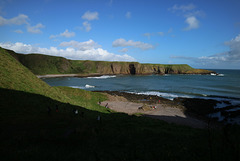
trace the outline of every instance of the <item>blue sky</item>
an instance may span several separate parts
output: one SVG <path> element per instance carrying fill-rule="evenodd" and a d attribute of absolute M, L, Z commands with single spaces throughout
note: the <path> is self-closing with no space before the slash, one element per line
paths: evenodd
<path fill-rule="evenodd" d="M 65 57 L 69 59 L 90 60 L 125 61 L 137 61 L 141 63 L 176 64 L 188 64 L 196 68 L 209 68 L 240 69 L 240 0 L 38 0 L 34 1 L 30 0 L 0 0 L 0 46 L 6 48 L 25 54 L 32 53 L 40 53 L 57 56 Z"/>

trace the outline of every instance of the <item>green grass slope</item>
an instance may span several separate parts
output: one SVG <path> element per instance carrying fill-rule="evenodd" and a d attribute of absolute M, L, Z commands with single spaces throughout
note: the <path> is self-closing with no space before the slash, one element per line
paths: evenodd
<path fill-rule="evenodd" d="M 99 100 L 99 99 L 103 100 L 107 98 L 98 93 L 95 93 L 88 91 L 78 89 L 74 89 L 65 87 L 52 87 L 50 86 L 40 79 L 39 79 L 27 68 L 20 63 L 15 59 L 5 50 L 1 48 L 0 49 L 0 88 L 15 90 L 20 91 L 42 95 L 61 102 L 68 103 L 79 106 L 83 106 L 90 109 L 99 110 L 101 111 L 101 107 L 96 104 Z M 69 97 L 70 94 L 69 91 L 77 93 L 77 95 L 79 99 Z"/>
<path fill-rule="evenodd" d="M 59 100 L 67 102 L 71 100 L 65 95 L 61 93 L 61 91 L 56 88 L 51 87 L 44 82 L 37 78 L 33 73 L 29 71 L 29 69 L 25 67 L 15 59 L 5 50 L 1 48 L 0 49 L 0 88 L 3 88 L 16 90 L 43 95 L 49 97 L 53 99 Z"/>
<path fill-rule="evenodd" d="M 73 67 L 70 61 L 64 58 L 60 57 L 51 56 L 39 54 L 27 54 L 29 55 L 23 54 L 18 54 L 10 50 L 5 50 L 9 53 L 16 59 L 25 66 L 29 69 L 35 74 L 62 74 L 69 73 L 82 73 L 82 69 L 81 68 Z"/>

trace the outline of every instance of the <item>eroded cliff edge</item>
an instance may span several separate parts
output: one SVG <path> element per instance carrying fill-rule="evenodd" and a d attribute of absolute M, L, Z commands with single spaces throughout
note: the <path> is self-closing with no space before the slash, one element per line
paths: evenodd
<path fill-rule="evenodd" d="M 37 75 L 56 74 L 97 74 L 101 75 L 105 74 L 116 75 L 120 74 L 135 75 L 163 74 L 209 74 L 213 72 L 208 70 L 200 69 L 195 69 L 186 64 L 174 64 L 170 65 L 160 64 L 141 64 L 137 62 L 116 62 L 100 61 L 78 60 L 71 60 L 61 57 L 51 56 L 39 54 L 21 54 L 13 52 L 15 51 L 4 49 L 9 53 L 16 59 L 25 66 L 30 69 L 33 73 Z"/>

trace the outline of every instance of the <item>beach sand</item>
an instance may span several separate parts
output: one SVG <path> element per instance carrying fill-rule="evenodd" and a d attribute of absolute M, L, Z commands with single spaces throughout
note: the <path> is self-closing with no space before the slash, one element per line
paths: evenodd
<path fill-rule="evenodd" d="M 93 73 L 89 74 L 54 74 L 40 75 L 35 75 L 39 78 L 52 78 L 67 77 L 89 77 L 98 76 L 102 76 L 102 74 L 96 73 Z"/>
<path fill-rule="evenodd" d="M 184 109 L 183 108 L 173 107 L 175 106 L 159 103 L 151 104 L 147 104 L 139 102 L 134 102 L 130 101 L 124 97 L 116 95 L 112 95 L 105 93 L 108 97 L 108 100 L 101 103 L 102 106 L 106 106 L 111 109 L 117 112 L 121 112 L 126 113 L 130 115 L 137 113 L 141 113 L 144 116 L 153 118 L 158 119 L 165 121 L 169 123 L 174 123 L 176 124 L 189 126 L 195 128 L 207 128 L 208 124 L 205 121 L 195 118 L 184 113 Z"/>

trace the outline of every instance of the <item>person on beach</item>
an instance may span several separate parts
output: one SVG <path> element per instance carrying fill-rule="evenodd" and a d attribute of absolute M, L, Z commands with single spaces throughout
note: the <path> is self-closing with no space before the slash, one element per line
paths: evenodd
<path fill-rule="evenodd" d="M 76 116 L 78 114 L 78 110 L 76 108 L 75 112 Z"/>
<path fill-rule="evenodd" d="M 108 108 L 108 103 L 104 106 L 107 108 Z"/>

